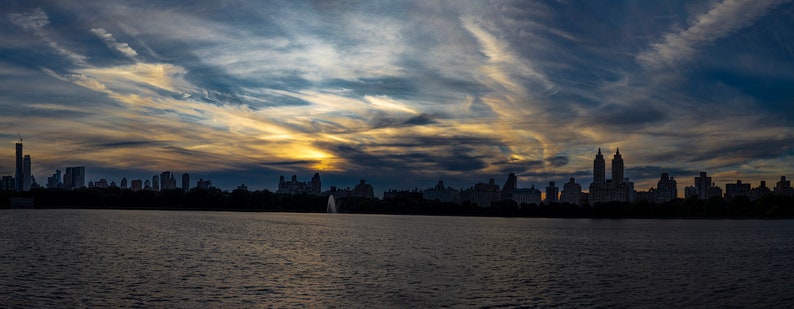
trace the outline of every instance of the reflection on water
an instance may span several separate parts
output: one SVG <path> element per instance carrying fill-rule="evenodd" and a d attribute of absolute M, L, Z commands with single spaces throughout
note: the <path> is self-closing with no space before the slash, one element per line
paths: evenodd
<path fill-rule="evenodd" d="M 573 306 L 740 306 L 777 307 L 794 303 L 788 289 L 794 274 L 794 220 L 638 220 L 526 219 L 359 215 L 86 210 L 4 210 L 0 214 L 0 307 L 150 306 L 165 307 L 246 307 L 268 305 L 279 307 L 311 303 L 322 307 L 386 307 Z"/>

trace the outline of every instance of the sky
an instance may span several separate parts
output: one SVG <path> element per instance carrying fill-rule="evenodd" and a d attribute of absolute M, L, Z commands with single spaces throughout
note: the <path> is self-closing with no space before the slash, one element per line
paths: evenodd
<path fill-rule="evenodd" d="M 585 188 L 592 182 L 593 158 L 600 147 L 605 154 L 609 179 L 612 154 L 619 148 L 629 176 L 638 190 L 648 190 L 664 171 L 678 180 L 680 196 L 701 170 L 708 172 L 719 186 L 739 179 L 757 186 L 760 179 L 773 186 L 780 176 L 794 177 L 794 25 L 794 2 L 776 0 L 674 1 L 201 1 L 0 1 L 0 139 L 6 142 L 0 151 L 0 175 L 14 175 L 14 144 L 22 133 L 26 153 L 32 156 L 34 178 L 42 185 L 55 170 L 70 166 L 86 166 L 87 180 L 149 179 L 162 171 L 190 172 L 193 184 L 200 178 L 211 179 L 214 185 L 229 190 L 243 183 L 252 189 L 276 190 L 279 175 L 307 181 L 317 171 L 325 186 L 352 187 L 364 178 L 377 190 L 427 188 L 439 181 L 461 189 L 492 178 L 501 186 L 511 171 L 518 175 L 518 187 L 545 187 L 550 180 L 560 184 L 572 177 Z"/>

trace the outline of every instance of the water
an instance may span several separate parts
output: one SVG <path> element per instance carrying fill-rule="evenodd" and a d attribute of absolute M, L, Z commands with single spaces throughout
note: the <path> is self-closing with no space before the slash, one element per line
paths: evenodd
<path fill-rule="evenodd" d="M 552 306 L 575 307 L 612 306 L 622 307 L 725 306 L 780 307 L 794 304 L 790 289 L 794 272 L 794 220 L 640 220 L 526 219 L 405 216 L 97 210 L 1 210 L 0 223 L 0 307 L 284 307 L 307 306 L 332 307 L 478 307 Z"/>

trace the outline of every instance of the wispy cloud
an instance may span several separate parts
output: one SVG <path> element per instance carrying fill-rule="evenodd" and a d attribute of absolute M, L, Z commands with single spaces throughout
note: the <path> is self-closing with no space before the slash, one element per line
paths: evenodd
<path fill-rule="evenodd" d="M 711 71 L 682 70 L 667 79 L 655 78 L 661 68 L 684 65 L 712 44 L 730 53 L 736 46 L 724 39 L 768 16 L 784 26 L 792 24 L 774 8 L 792 9 L 781 1 L 722 1 L 695 15 L 684 29 L 670 29 L 670 25 L 687 17 L 678 4 L 647 2 L 597 4 L 585 2 L 544 3 L 497 1 L 489 2 L 375 1 L 365 4 L 300 2 L 212 3 L 173 4 L 159 1 L 129 3 L 110 0 L 96 3 L 65 3 L 9 13 L 2 38 L 0 75 L 0 127 L 15 132 L 20 125 L 38 141 L 28 144 L 36 159 L 36 176 L 65 164 L 82 164 L 104 169 L 187 170 L 194 172 L 249 171 L 300 173 L 317 171 L 344 178 L 371 177 L 390 184 L 431 185 L 441 177 L 455 187 L 516 171 L 524 182 L 558 181 L 574 176 L 586 186 L 596 148 L 621 149 L 628 166 L 652 167 L 632 169 L 639 189 L 652 185 L 658 169 L 680 172 L 712 169 L 721 175 L 759 175 L 759 171 L 792 170 L 790 147 L 792 129 L 768 120 L 779 116 L 768 98 L 742 91 Z M 776 73 L 755 74 L 760 83 L 790 81 L 790 58 L 776 57 Z M 790 36 L 782 31 L 773 39 L 756 34 L 751 37 L 784 49 Z M 271 186 L 276 178 L 265 174 L 245 183 Z M 749 63 L 770 63 L 768 55 L 744 54 Z M 782 88 L 774 88 L 775 103 L 791 99 Z M 713 67 L 739 70 L 730 63 L 713 62 Z M 82 152 L 87 155 L 64 158 L 61 154 Z M 650 46 L 637 56 L 636 49 L 650 42 Z M 676 82 L 676 77 L 692 79 L 687 83 Z M 757 150 L 739 151 L 732 146 Z"/>
<path fill-rule="evenodd" d="M 699 49 L 735 32 L 751 25 L 777 6 L 790 0 L 726 0 L 716 4 L 707 12 L 692 19 L 691 24 L 685 29 L 664 34 L 659 42 L 651 44 L 649 49 L 637 55 L 636 59 L 641 65 L 653 69 L 678 66 L 687 62 L 697 53 Z"/>
<path fill-rule="evenodd" d="M 48 15 L 41 8 L 37 8 L 24 13 L 10 13 L 8 16 L 11 22 L 36 35 L 55 51 L 71 60 L 74 64 L 83 66 L 86 65 L 86 56 L 73 52 L 63 47 L 54 39 L 50 35 L 45 27 L 50 23 Z"/>
<path fill-rule="evenodd" d="M 138 54 L 135 50 L 130 47 L 127 43 L 123 43 L 117 42 L 113 35 L 109 33 L 105 30 L 101 28 L 92 28 L 91 31 L 93 33 L 103 40 L 109 47 L 130 58 L 134 59 Z"/>

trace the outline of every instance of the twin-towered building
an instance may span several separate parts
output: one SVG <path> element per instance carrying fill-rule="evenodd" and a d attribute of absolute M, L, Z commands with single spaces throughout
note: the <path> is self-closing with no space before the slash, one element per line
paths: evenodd
<path fill-rule="evenodd" d="M 589 204 L 617 201 L 622 202 L 631 202 L 635 200 L 636 196 L 633 182 L 629 182 L 629 178 L 624 178 L 624 163 L 618 148 L 612 160 L 612 179 L 607 179 L 605 174 L 606 166 L 600 147 L 594 161 L 593 181 L 590 185 L 589 190 Z"/>
<path fill-rule="evenodd" d="M 614 155 L 611 163 L 612 179 L 606 179 L 606 163 L 600 147 L 593 162 L 593 182 L 589 185 L 589 193 L 582 192 L 582 186 L 576 182 L 574 178 L 570 178 L 568 182 L 564 183 L 561 191 L 552 180 L 545 189 L 545 199 L 542 199 L 542 191 L 533 185 L 529 188 L 517 188 L 517 176 L 510 172 L 504 186 L 500 189 L 491 178 L 488 183 L 479 183 L 468 189 L 459 191 L 461 202 L 469 201 L 481 206 L 488 206 L 495 202 L 503 200 L 511 200 L 517 203 L 535 204 L 561 202 L 578 205 L 611 202 L 631 202 L 636 200 L 637 194 L 634 188 L 634 184 L 625 175 L 625 168 L 623 158 L 618 149 Z M 663 173 L 658 183 L 658 189 L 652 189 L 650 195 L 646 193 L 645 197 L 650 196 L 650 200 L 656 202 L 665 202 L 676 198 L 677 194 L 676 183 L 667 173 Z M 424 198 L 454 202 L 456 194 L 451 193 L 454 189 L 443 189 L 443 182 L 438 182 L 442 187 L 437 186 L 424 191 Z"/>

